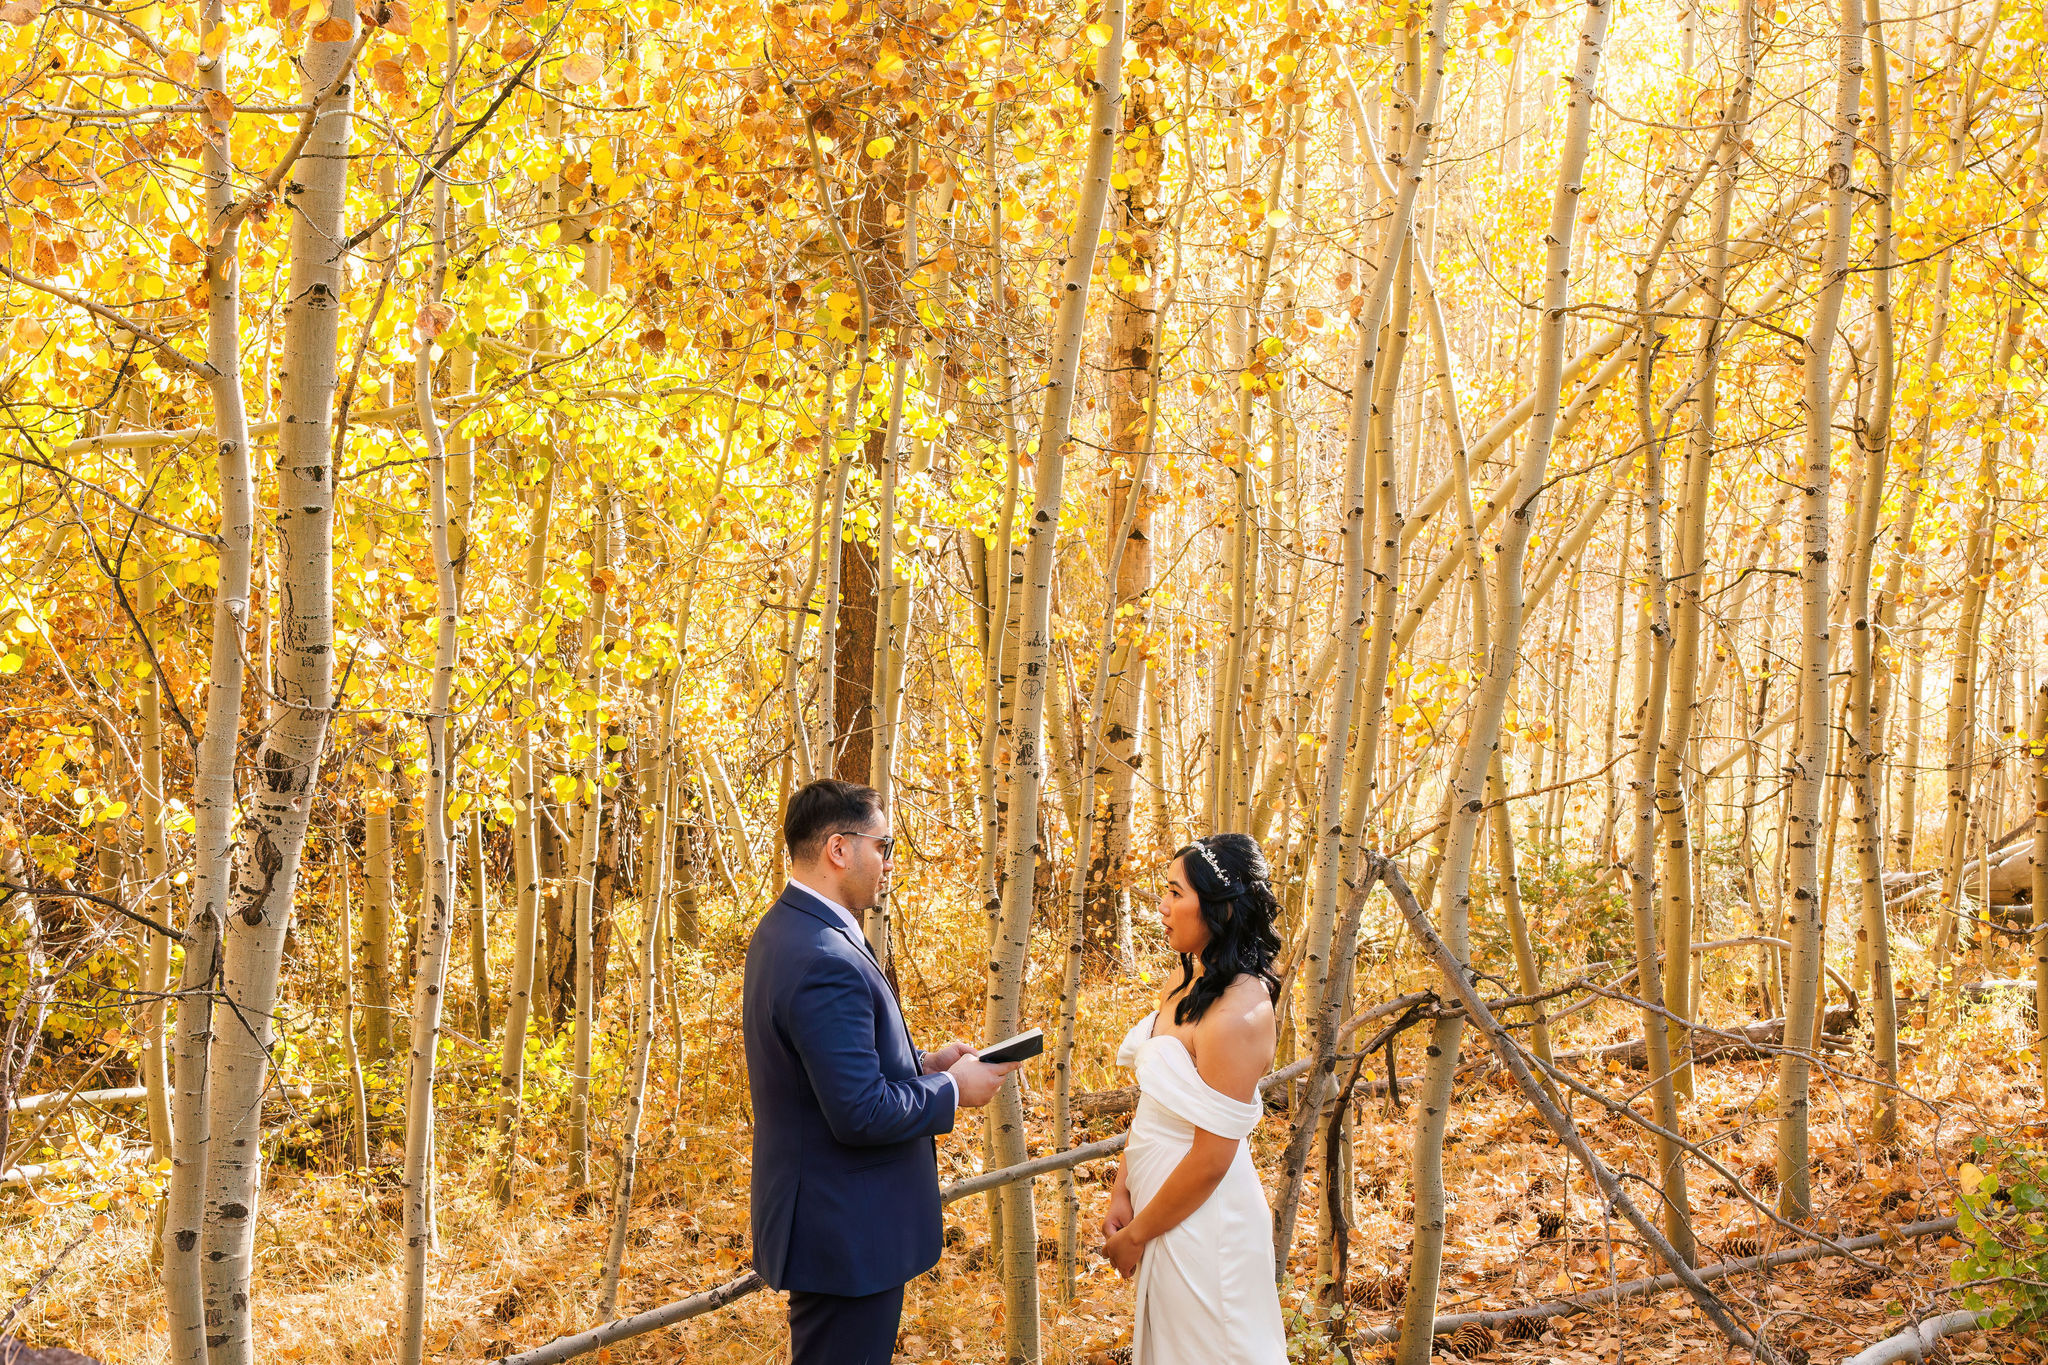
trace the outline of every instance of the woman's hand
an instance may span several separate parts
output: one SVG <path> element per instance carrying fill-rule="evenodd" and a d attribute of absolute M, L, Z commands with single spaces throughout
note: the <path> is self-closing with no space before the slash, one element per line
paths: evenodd
<path fill-rule="evenodd" d="M 1114 1237 L 1133 1221 L 1135 1215 L 1128 1192 L 1119 1181 L 1111 1196 L 1107 1213 L 1102 1224 L 1102 1235 L 1106 1241 Z"/>
<path fill-rule="evenodd" d="M 1121 1226 L 1106 1240 L 1103 1249 L 1104 1254 L 1122 1278 L 1129 1279 L 1135 1274 L 1142 1260 L 1145 1243 L 1134 1236 L 1128 1226 Z"/>

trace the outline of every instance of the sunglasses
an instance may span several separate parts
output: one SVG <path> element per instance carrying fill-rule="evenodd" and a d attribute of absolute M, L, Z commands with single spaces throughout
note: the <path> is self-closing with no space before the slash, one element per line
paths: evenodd
<path fill-rule="evenodd" d="M 880 836 L 860 831 L 838 831 L 837 834 L 849 837 L 857 837 L 875 840 L 878 844 L 880 855 L 885 862 L 891 860 L 896 841 L 895 836 Z"/>

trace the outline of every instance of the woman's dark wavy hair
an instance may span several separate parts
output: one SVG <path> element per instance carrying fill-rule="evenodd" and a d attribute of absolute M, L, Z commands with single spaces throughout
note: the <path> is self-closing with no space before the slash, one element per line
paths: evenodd
<path fill-rule="evenodd" d="M 1175 1007 L 1175 1024 L 1182 1025 L 1198 1020 L 1241 974 L 1261 979 L 1277 1004 L 1281 984 L 1273 969 L 1282 945 L 1273 924 L 1279 907 L 1269 879 L 1269 866 L 1256 842 L 1242 832 L 1211 835 L 1177 851 L 1187 883 L 1196 896 L 1211 938 L 1201 953 L 1202 973 L 1196 980 L 1191 955 L 1180 954 L 1185 994 Z"/>

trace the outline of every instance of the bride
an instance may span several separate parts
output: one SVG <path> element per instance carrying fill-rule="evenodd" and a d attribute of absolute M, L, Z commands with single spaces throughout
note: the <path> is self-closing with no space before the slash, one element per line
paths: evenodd
<path fill-rule="evenodd" d="M 1270 1067 L 1276 1048 L 1275 901 L 1265 860 L 1254 841 L 1239 833 L 1200 839 L 1177 853 L 1169 865 L 1160 911 L 1168 943 L 1180 956 L 1181 976 L 1161 994 L 1157 1011 L 1135 1024 L 1121 1046 L 1117 1063 L 1135 1068 L 1141 1093 L 1103 1226 L 1105 1254 L 1123 1276 L 1137 1275 L 1132 1365 L 1286 1365 L 1286 1343 L 1275 1278 L 1270 1211 L 1246 1141 L 1263 1113 L 1257 1083 Z"/>

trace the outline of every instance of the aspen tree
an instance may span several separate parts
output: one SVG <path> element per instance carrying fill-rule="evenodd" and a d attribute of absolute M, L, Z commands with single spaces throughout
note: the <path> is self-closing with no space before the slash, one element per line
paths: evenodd
<path fill-rule="evenodd" d="M 1693 1093 L 1690 1033 L 1682 1022 L 1695 1014 L 1690 989 L 1693 931 L 1697 912 L 1693 872 L 1695 845 L 1694 816 L 1687 803 L 1687 775 L 1708 696 L 1701 691 L 1709 537 L 1707 520 L 1719 415 L 1719 379 L 1723 352 L 1730 260 L 1729 237 L 1741 174 L 1755 64 L 1755 5 L 1744 0 L 1736 21 L 1736 75 L 1725 102 L 1714 158 L 1715 193 L 1710 210 L 1699 340 L 1690 388 L 1696 417 L 1688 434 L 1670 582 L 1679 588 L 1671 615 L 1670 697 L 1657 774 L 1662 869 L 1664 1004 L 1675 1017 L 1666 1023 L 1679 1093 L 1689 1100 Z"/>
<path fill-rule="evenodd" d="M 1445 840 L 1440 898 L 1444 939 L 1454 954 L 1466 954 L 1471 863 L 1485 803 L 1482 794 L 1519 655 L 1523 617 L 1520 590 L 1524 560 L 1556 430 L 1564 371 L 1565 313 L 1570 301 L 1569 263 L 1594 109 L 1595 90 L 1610 11 L 1608 0 L 1589 0 L 1574 59 L 1546 248 L 1542 309 L 1537 344 L 1530 425 L 1519 468 L 1517 492 L 1497 548 L 1495 628 L 1487 668 L 1475 695 L 1471 720 L 1450 786 L 1455 795 Z M 1415 1243 L 1401 1323 L 1400 1365 L 1421 1365 L 1430 1355 L 1444 1238 L 1443 1146 L 1463 1021 L 1445 1018 L 1431 1027 L 1429 1063 L 1416 1098 L 1417 1118 L 1414 1140 Z"/>
<path fill-rule="evenodd" d="M 391 763 L 380 744 L 370 748 L 370 785 L 364 806 L 364 862 L 365 902 L 362 931 L 356 954 L 362 963 L 364 982 L 364 1047 L 373 1064 L 388 1057 L 392 1051 L 394 1013 L 391 959 L 391 933 L 396 905 L 396 872 L 391 793 L 383 772 Z"/>
<path fill-rule="evenodd" d="M 595 565 L 588 616 L 581 699 L 587 707 L 582 739 L 584 750 L 577 795 L 574 874 L 570 885 L 575 997 L 569 1120 L 571 1188 L 582 1198 L 590 1183 L 589 1101 L 597 987 L 595 972 L 597 877 L 607 755 L 603 717 L 612 624 L 610 613 L 611 590 L 623 557 L 623 517 L 617 493 L 609 481 L 597 480 L 592 532 Z"/>
<path fill-rule="evenodd" d="M 345 840 L 337 840 L 335 848 L 333 874 L 339 899 L 340 922 L 336 940 L 338 973 L 343 991 L 341 1032 L 351 1103 L 350 1157 L 353 1169 L 358 1173 L 367 1172 L 369 1164 L 369 1116 L 363 1069 L 354 1031 L 355 1004 L 352 929 L 352 893 L 347 864 Z"/>
<path fill-rule="evenodd" d="M 1970 703 L 1974 691 L 1978 620 L 1971 598 L 1981 601 L 1974 554 L 1966 552 L 1964 595 L 1955 629 L 1944 755 L 1946 807 L 1939 853 L 1941 861 L 1940 917 L 1935 940 L 1935 970 L 1938 977 L 1946 972 L 1959 903 L 1961 864 L 1966 853 L 1963 845 L 1969 814 L 1966 771 L 1971 714 Z M 1942 365 L 1950 327 L 1954 250 L 1943 250 L 1936 266 L 1935 292 L 1927 346 L 1928 395 L 1926 412 L 1917 430 L 1917 458 L 1924 464 L 1933 439 L 1935 414 L 1946 387 Z M 1960 47 L 1957 56 L 1967 66 L 1956 95 L 1955 114 L 1948 127 L 1946 169 L 1951 182 L 1959 176 L 1976 111 L 1975 100 L 1986 51 L 1960 38 L 1961 11 L 1952 18 L 1951 45 Z M 2002 12 L 2002 0 L 1993 0 L 1985 37 Z M 1974 522 L 1968 542 L 1973 551 L 1978 542 Z"/>
<path fill-rule="evenodd" d="M 1084 344 L 1089 288 L 1107 202 L 1112 161 L 1120 126 L 1125 12 L 1123 0 L 1106 0 L 1089 40 L 1099 41 L 1086 160 L 1057 311 L 1035 473 L 1033 509 L 1027 526 L 1016 710 L 1016 758 L 1010 785 L 1005 875 L 998 932 L 988 975 L 989 1027 L 999 1036 L 1017 1030 L 1029 947 L 1032 895 L 1040 849 L 1038 812 L 1043 775 L 1040 739 L 1050 647 L 1050 612 L 1054 556 L 1078 370 Z M 1014 1365 L 1039 1359 L 1035 1213 L 1029 1181 L 1003 1186 L 1001 1264 L 1005 1291 L 1004 1352 Z M 1000 1165 L 1015 1165 L 1026 1156 L 1022 1108 L 1016 1080 L 1012 1078 L 989 1106 L 988 1121 L 994 1155 Z"/>
<path fill-rule="evenodd" d="M 1853 198 L 1852 179 L 1864 63 L 1863 0 L 1841 0 L 1836 91 L 1827 165 L 1828 213 L 1820 267 L 1820 284 L 1804 352 L 1805 438 L 1799 472 L 1802 531 L 1798 749 L 1793 759 L 1786 822 L 1789 954 L 1784 1049 L 1778 1056 L 1777 1161 L 1781 1213 L 1798 1219 L 1811 1215 L 1807 1120 L 1808 1088 L 1822 965 L 1819 858 L 1821 799 L 1828 735 L 1830 478 L 1832 437 L 1829 355 L 1835 343 L 1848 269 Z"/>
<path fill-rule="evenodd" d="M 1371 290 L 1360 313 L 1345 459 L 1341 524 L 1342 566 L 1331 636 L 1336 644 L 1334 683 L 1324 738 L 1324 767 L 1313 829 L 1314 847 L 1313 897 L 1304 931 L 1305 1006 L 1308 1017 L 1317 1017 L 1330 980 L 1339 886 L 1348 858 L 1344 779 L 1364 640 L 1367 478 L 1390 471 L 1369 468 L 1381 329 L 1392 302 L 1435 129 L 1448 41 L 1449 0 L 1437 0 L 1426 18 L 1428 54 L 1408 140 L 1398 157 L 1389 149 L 1396 195 Z M 1283 1274 L 1292 1240 L 1295 1208 L 1285 1197 L 1275 1212 L 1276 1266 Z M 1313 1131 L 1329 1077 L 1320 1069 L 1314 1074 L 1300 1124 Z M 1377 709 L 1382 698 L 1372 693 L 1365 705 Z M 1393 542 L 1398 554 L 1399 526 L 1395 520 Z"/>
<path fill-rule="evenodd" d="M 429 707 L 425 718 L 427 767 L 423 806 L 425 879 L 419 926 L 419 952 L 413 990 L 411 1039 L 407 1080 L 403 1183 L 404 1281 L 398 1351 L 400 1365 L 421 1365 L 425 1353 L 428 1259 L 434 1247 L 436 1118 L 434 1088 L 454 927 L 456 879 L 449 802 L 454 760 L 449 741 L 458 651 L 459 604 L 456 567 L 452 548 L 447 449 L 434 395 L 436 340 L 454 320 L 454 308 L 443 299 L 448 261 L 449 210 L 447 181 L 437 177 L 432 190 L 429 229 L 432 256 L 413 333 L 417 344 L 413 392 L 426 453 L 427 499 L 425 522 L 436 585 L 435 648 Z M 446 8 L 446 60 L 435 148 L 444 156 L 450 153 L 458 109 L 456 88 L 461 54 L 458 10 L 452 0 Z M 579 956 L 579 981 L 588 960 Z"/>
<path fill-rule="evenodd" d="M 1865 465 L 1848 571 L 1851 660 L 1844 748 L 1854 804 L 1854 860 L 1860 895 L 1860 912 L 1857 983 L 1871 1001 L 1879 1087 L 1874 1093 L 1873 1139 L 1884 1144 L 1896 1139 L 1899 1118 L 1893 1089 L 1899 1076 L 1896 1004 L 1884 890 L 1878 800 L 1883 778 L 1877 748 L 1880 717 L 1875 693 L 1876 651 L 1870 599 L 1882 500 L 1888 468 L 1894 383 L 1895 351 L 1890 289 L 1895 250 L 1892 227 L 1893 166 L 1888 58 L 1879 0 L 1865 0 L 1865 17 L 1870 35 L 1874 217 L 1871 362 L 1873 373 L 1870 420 L 1856 427 Z"/>
<path fill-rule="evenodd" d="M 492 1180 L 492 1193 L 502 1207 L 512 1200 L 525 1075 L 525 1045 L 536 974 L 536 946 L 542 873 L 539 841 L 542 793 L 535 731 L 539 725 L 542 605 L 556 476 L 552 448 L 541 451 L 540 481 L 532 491 L 532 510 L 523 579 L 530 639 L 523 664 L 524 692 L 520 713 L 513 834 L 517 908 L 515 913 L 512 974 L 509 982 L 499 1065 L 499 1097 L 496 1128 L 501 1149 Z M 542 337 L 540 314 L 530 320 L 536 341 Z"/>
<path fill-rule="evenodd" d="M 142 843 L 140 863 L 144 882 L 137 908 L 159 923 L 169 923 L 171 906 L 164 824 L 162 677 L 153 667 L 141 683 L 138 801 L 137 807 Z M 169 987 L 170 938 L 153 930 L 146 933 L 146 963 L 143 975 L 143 1046 L 140 1059 L 152 1162 L 169 1161 L 173 1150 L 169 1061 L 165 1046 L 166 995 Z M 162 570 L 148 528 L 137 527 L 143 553 L 135 588 L 135 614 L 142 625 L 145 649 L 154 655 L 157 579 Z M 126 397 L 132 426 L 139 429 L 147 424 L 147 397 L 139 382 L 131 381 Z M 135 455 L 138 483 L 150 485 L 152 460 L 147 448 L 139 448 Z"/>
<path fill-rule="evenodd" d="M 206 261 L 206 356 L 216 450 L 218 565 L 212 612 L 204 729 L 195 754 L 193 784 L 194 856 L 173 1049 L 172 1149 L 161 1240 L 162 1274 L 172 1365 L 208 1365 L 208 1328 L 200 1246 L 210 1152 L 210 1057 L 221 938 L 234 894 L 235 769 L 245 675 L 243 638 L 247 628 L 255 518 L 248 415 L 242 377 L 240 223 L 232 180 L 232 118 L 202 113 L 200 173 L 209 239 Z M 201 90 L 226 97 L 227 64 L 215 58 L 199 73 Z M 202 12 L 206 32 L 226 21 L 225 0 L 209 0 Z"/>
<path fill-rule="evenodd" d="M 611 1227 L 604 1259 L 600 1291 L 600 1314 L 607 1322 L 616 1316 L 619 1285 L 631 1214 L 655 1029 L 656 968 L 671 860 L 668 854 L 668 833 L 672 826 L 668 803 L 673 775 L 675 693 L 681 686 L 680 669 L 683 659 L 679 650 L 678 671 L 659 719 L 658 759 L 642 768 L 653 777 L 645 786 L 652 799 L 643 819 L 644 853 L 640 877 L 641 916 L 638 943 L 637 989 L 633 1005 L 633 1051 L 628 1078 L 627 1110 L 621 1142 Z M 688 587 L 678 611 L 678 642 L 688 622 Z M 711 520 L 707 515 L 694 563 L 702 565 L 703 539 L 708 537 Z"/>
<path fill-rule="evenodd" d="M 1054 1146 L 1064 1149 L 1072 1144 L 1071 1096 L 1073 1057 L 1083 974 L 1089 890 L 1099 867 L 1093 844 L 1106 819 L 1097 817 L 1096 784 L 1105 765 L 1101 754 L 1109 741 L 1108 697 L 1119 680 L 1115 641 L 1122 625 L 1114 606 L 1105 616 L 1096 651 L 1096 666 L 1078 766 L 1081 777 L 1074 855 L 1065 895 L 1067 911 L 1059 1021 L 1054 1062 Z M 1138 491 L 1147 485 L 1156 442 L 1156 414 L 1140 418 L 1139 439 L 1120 518 L 1111 529 L 1105 579 L 1114 594 L 1122 579 L 1123 556 L 1145 543 L 1133 530 L 1144 509 Z M 1061 1172 L 1058 1244 L 1059 1297 L 1063 1303 L 1074 1298 L 1078 1259 L 1080 1201 L 1073 1170 Z M 1147 353 L 1144 392 L 1157 393 L 1159 359 L 1157 348 Z M 1149 319 L 1154 329 L 1172 305 L 1171 294 Z"/>
<path fill-rule="evenodd" d="M 2029 937 L 2036 1016 L 2036 1051 L 2048 1057 L 2048 987 L 2048 681 L 2039 681 L 2029 724 L 2027 752 L 2031 768 L 2033 805 L 2029 887 L 2032 904 L 2032 931 Z"/>
<path fill-rule="evenodd" d="M 337 382 L 337 346 L 342 280 L 339 240 L 347 177 L 356 22 L 352 11 L 314 25 L 302 55 L 302 94 L 314 108 L 311 134 L 284 190 L 291 221 L 286 309 L 283 327 L 276 531 L 281 583 L 277 713 L 254 760 L 259 777 L 246 801 L 248 864 L 239 911 L 226 919 L 221 946 L 221 994 L 239 1023 L 220 1032 L 210 1055 L 206 1220 L 203 1243 L 206 1324 L 211 1365 L 248 1365 L 255 1353 L 251 1296 L 257 1208 L 261 1190 L 261 1099 L 266 1086 L 283 952 L 333 703 L 332 480 L 331 414 Z"/>

